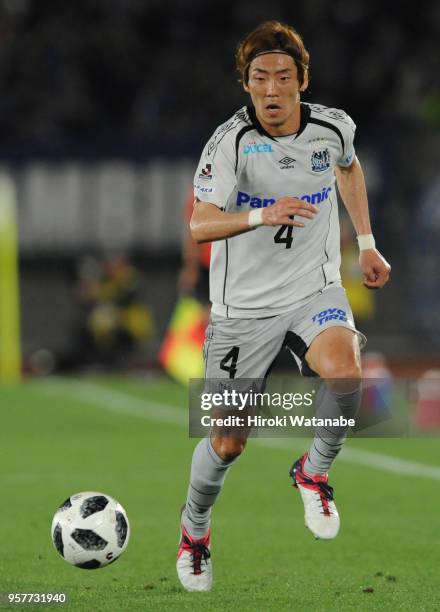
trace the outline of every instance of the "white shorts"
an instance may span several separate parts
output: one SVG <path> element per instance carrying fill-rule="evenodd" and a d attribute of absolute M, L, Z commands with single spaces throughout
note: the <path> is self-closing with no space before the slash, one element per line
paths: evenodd
<path fill-rule="evenodd" d="M 317 376 L 305 362 L 305 355 L 314 338 L 327 329 L 336 326 L 348 328 L 357 334 L 361 348 L 366 344 L 366 337 L 355 328 L 352 312 L 347 299 L 345 291 L 341 286 L 328 288 L 314 296 L 306 303 L 288 313 L 260 319 L 232 319 L 213 314 L 206 330 L 204 347 L 205 371 L 205 378 L 235 378 L 262 379 L 266 378 L 275 359 L 281 349 L 285 348 L 291 352 L 303 376 Z"/>

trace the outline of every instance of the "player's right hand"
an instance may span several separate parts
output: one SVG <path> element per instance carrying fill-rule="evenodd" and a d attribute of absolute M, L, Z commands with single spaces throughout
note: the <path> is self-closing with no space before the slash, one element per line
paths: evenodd
<path fill-rule="evenodd" d="M 286 225 L 296 227 L 304 227 L 304 223 L 293 219 L 294 216 L 299 216 L 312 220 L 319 211 L 317 207 L 312 205 L 305 201 L 294 197 L 284 196 L 278 200 L 275 204 L 269 206 L 263 210 L 263 224 L 270 226 Z"/>

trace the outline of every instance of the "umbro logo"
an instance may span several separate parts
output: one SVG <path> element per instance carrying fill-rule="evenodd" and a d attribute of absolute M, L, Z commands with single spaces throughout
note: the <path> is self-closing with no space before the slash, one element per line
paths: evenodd
<path fill-rule="evenodd" d="M 287 156 L 286 156 L 277 162 L 281 165 L 281 169 L 285 169 L 294 168 L 293 162 L 297 161 L 296 160 Z"/>

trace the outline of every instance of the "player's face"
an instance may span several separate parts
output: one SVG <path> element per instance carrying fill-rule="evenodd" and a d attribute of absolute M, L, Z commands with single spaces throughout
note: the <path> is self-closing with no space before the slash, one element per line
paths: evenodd
<path fill-rule="evenodd" d="M 257 116 L 264 129 L 273 136 L 293 133 L 299 129 L 300 113 L 299 101 L 301 91 L 307 87 L 307 81 L 300 85 L 296 66 L 293 58 L 288 55 L 280 53 L 270 53 L 256 58 L 252 62 L 249 69 L 249 78 L 248 83 L 244 84 L 244 88 L 250 95 L 256 111 Z"/>

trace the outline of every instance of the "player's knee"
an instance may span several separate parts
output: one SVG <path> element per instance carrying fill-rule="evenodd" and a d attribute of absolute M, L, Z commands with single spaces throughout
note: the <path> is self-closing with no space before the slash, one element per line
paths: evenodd
<path fill-rule="evenodd" d="M 213 438 L 213 446 L 218 456 L 224 461 L 229 462 L 233 460 L 237 457 L 243 452 L 246 445 L 246 441 L 245 439 L 230 437 L 224 437 L 219 438 Z"/>
<path fill-rule="evenodd" d="M 336 364 L 330 368 L 327 377 L 330 378 L 339 379 L 343 379 L 360 380 L 361 376 L 361 369 L 359 364 L 354 361 L 352 362 L 344 362 Z"/>
<path fill-rule="evenodd" d="M 357 359 L 353 355 L 353 358 L 339 359 L 330 360 L 325 364 L 320 373 L 321 377 L 327 380 L 331 390 L 338 392 L 350 392 L 359 386 L 361 378 L 361 366 Z"/>

